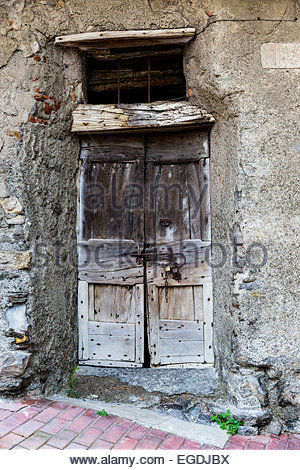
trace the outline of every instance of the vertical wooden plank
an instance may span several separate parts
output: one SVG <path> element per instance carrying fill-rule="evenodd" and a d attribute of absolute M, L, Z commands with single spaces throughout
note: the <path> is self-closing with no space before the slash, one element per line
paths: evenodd
<path fill-rule="evenodd" d="M 88 315 L 89 311 L 88 294 L 89 293 L 88 284 L 86 281 L 79 281 L 78 286 L 78 314 L 79 336 L 79 342 L 78 346 L 79 360 L 86 360 L 89 358 L 88 341 Z"/>
<path fill-rule="evenodd" d="M 149 341 L 151 361 L 151 367 L 155 366 L 160 364 L 160 359 L 159 336 L 159 309 L 158 288 L 153 285 L 148 285 L 148 305 L 149 335 Z"/>
<path fill-rule="evenodd" d="M 203 286 L 193 286 L 194 296 L 194 306 L 195 316 L 195 320 L 199 322 L 203 322 L 204 320 L 204 315 L 203 308 L 204 310 L 203 297 Z"/>
<path fill-rule="evenodd" d="M 188 198 L 189 209 L 190 223 L 190 239 L 201 239 L 201 227 L 200 212 L 201 208 L 200 187 L 200 165 L 199 161 L 195 162 L 191 162 L 188 166 L 187 176 Z"/>
<path fill-rule="evenodd" d="M 94 321 L 95 319 L 95 311 L 94 292 L 94 284 L 90 283 L 88 285 L 88 320 L 90 321 Z"/>
<path fill-rule="evenodd" d="M 135 301 L 136 323 L 136 330 L 135 328 L 136 334 L 136 354 L 135 363 L 143 363 L 144 359 L 144 284 L 137 284 L 135 287 L 136 303 Z"/>
<path fill-rule="evenodd" d="M 214 363 L 213 342 L 213 310 L 212 287 L 212 283 L 204 283 L 203 288 L 203 296 L 204 318 L 204 345 L 205 363 Z"/>
<path fill-rule="evenodd" d="M 80 177 L 79 188 L 80 192 L 79 196 L 78 213 L 78 223 L 79 227 L 78 234 L 78 240 L 80 241 L 84 240 L 85 229 L 85 225 L 84 216 L 85 216 L 84 209 L 84 198 L 85 180 L 85 176 L 87 161 L 87 159 L 83 159 L 82 161 L 81 159 L 80 170 Z"/>
<path fill-rule="evenodd" d="M 204 241 L 211 241 L 211 224 L 210 201 L 210 189 L 209 166 L 209 158 L 205 158 L 200 160 L 200 168 L 201 172 L 200 177 L 200 183 L 201 205 L 200 213 L 201 221 L 201 239 Z"/>

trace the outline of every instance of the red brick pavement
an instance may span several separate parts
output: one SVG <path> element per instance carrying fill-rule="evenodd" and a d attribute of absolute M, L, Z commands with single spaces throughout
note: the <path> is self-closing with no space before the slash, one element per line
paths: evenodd
<path fill-rule="evenodd" d="M 98 416 L 95 411 L 46 399 L 30 398 L 25 398 L 3 403 L 0 400 L 0 449 L 112 449 L 158 449 L 181 450 L 217 449 L 216 447 L 203 444 L 152 428 L 145 427 L 131 421 L 111 415 L 107 416 Z M 225 449 L 248 450 L 300 450 L 300 434 L 283 434 L 280 436 L 270 435 L 248 436 L 231 436 L 226 445 Z"/>

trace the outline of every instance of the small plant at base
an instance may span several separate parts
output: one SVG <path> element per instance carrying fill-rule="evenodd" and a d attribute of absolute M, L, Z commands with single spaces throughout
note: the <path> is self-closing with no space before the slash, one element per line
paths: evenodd
<path fill-rule="evenodd" d="M 80 395 L 76 392 L 75 391 L 75 386 L 78 379 L 75 376 L 76 372 L 77 374 L 78 367 L 76 366 L 74 366 L 69 375 L 68 378 L 67 384 L 69 388 L 67 390 L 67 396 L 72 398 L 76 398 Z"/>
<path fill-rule="evenodd" d="M 217 415 L 210 417 L 211 422 L 215 421 L 219 425 L 222 430 L 226 430 L 227 433 L 233 435 L 238 433 L 239 426 L 243 425 L 244 423 L 234 419 L 230 414 L 230 410 L 227 410 L 226 413 L 221 413 Z"/>
<path fill-rule="evenodd" d="M 107 416 L 108 414 L 103 408 L 102 410 L 97 412 L 96 414 L 100 415 L 101 416 Z"/>

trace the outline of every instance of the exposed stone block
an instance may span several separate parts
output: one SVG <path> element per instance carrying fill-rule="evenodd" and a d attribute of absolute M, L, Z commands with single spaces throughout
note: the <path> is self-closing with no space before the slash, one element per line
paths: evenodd
<path fill-rule="evenodd" d="M 23 209 L 19 201 L 16 197 L 8 197 L 4 199 L 0 202 L 0 203 L 3 209 L 6 214 L 14 214 L 18 215 L 23 213 Z"/>
<path fill-rule="evenodd" d="M 261 45 L 261 54 L 262 66 L 265 68 L 300 68 L 300 43 L 266 43 Z"/>
<path fill-rule="evenodd" d="M 10 330 L 14 331 L 16 333 L 20 333 L 24 334 L 28 331 L 29 323 L 26 314 L 26 305 L 22 304 L 11 307 L 7 311 L 6 309 L 5 316 L 6 320 L 8 324 Z"/>
<path fill-rule="evenodd" d="M 0 40 L 0 67 L 1 67 L 7 64 L 15 50 L 18 48 L 17 42 L 7 37 L 2 36 Z"/>
<path fill-rule="evenodd" d="M 21 378 L 9 377 L 0 377 L 0 392 L 5 391 L 9 391 L 18 390 L 20 387 L 22 383 L 22 379 Z"/>
<path fill-rule="evenodd" d="M 0 198 L 5 198 L 9 196 L 9 190 L 7 184 L 4 182 L 6 181 L 0 180 Z"/>
<path fill-rule="evenodd" d="M 7 351 L 0 354 L 0 377 L 4 376 L 17 377 L 21 375 L 25 370 L 28 364 L 31 355 L 30 353 L 26 353 L 22 351 Z"/>
<path fill-rule="evenodd" d="M 25 219 L 24 216 L 20 215 L 16 215 L 18 216 L 8 219 L 6 219 L 7 224 L 10 225 L 21 225 L 25 223 Z"/>
<path fill-rule="evenodd" d="M 15 252 L 3 251 L 1 252 L 0 253 L 0 267 L 6 268 L 18 269 L 23 270 L 21 269 L 26 269 L 30 267 L 32 253 L 28 251 L 26 252 Z"/>
<path fill-rule="evenodd" d="M 245 428 L 256 426 L 261 426 L 265 424 L 269 423 L 272 418 L 272 413 L 268 410 L 263 410 L 260 408 L 250 408 L 252 407 L 245 408 L 241 408 L 237 407 L 230 403 L 219 404 L 215 403 L 211 403 L 209 406 L 209 410 L 214 414 L 218 414 L 224 412 L 228 409 L 230 410 L 232 416 L 240 421 L 244 422 Z"/>
<path fill-rule="evenodd" d="M 265 429 L 266 434 L 280 435 L 282 429 L 282 425 L 278 419 L 273 419 L 268 425 Z"/>

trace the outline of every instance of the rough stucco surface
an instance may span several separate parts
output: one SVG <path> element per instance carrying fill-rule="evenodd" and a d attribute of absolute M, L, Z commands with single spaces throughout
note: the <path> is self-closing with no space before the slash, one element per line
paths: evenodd
<path fill-rule="evenodd" d="M 18 364 L 19 375 L 0 375 L 0 390 L 14 390 L 24 386 L 43 391 L 57 386 L 76 360 L 76 270 L 69 256 L 76 242 L 76 205 L 79 140 L 70 134 L 71 110 L 83 99 L 80 55 L 71 49 L 66 51 L 54 46 L 54 36 L 88 31 L 188 27 L 195 27 L 198 35 L 187 48 L 184 63 L 189 99 L 214 115 L 217 121 L 211 132 L 211 199 L 213 242 L 222 244 L 226 251 L 226 261 L 222 267 L 214 269 L 214 340 L 217 366 L 231 400 L 241 407 L 268 408 L 291 429 L 296 429 L 297 377 L 299 370 L 297 363 L 299 328 L 297 321 L 297 263 L 295 252 L 299 222 L 296 218 L 296 192 L 299 179 L 298 168 L 299 153 L 297 85 L 299 69 L 266 69 L 261 65 L 261 44 L 299 42 L 299 22 L 293 19 L 300 15 L 298 1 L 249 2 L 224 0 L 201 2 L 197 0 L 126 0 L 14 1 L 4 0 L 0 6 L 0 85 L 1 89 L 0 150 L 0 210 L 0 233 L 1 351 L 16 354 L 15 335 L 25 332 L 12 331 L 6 320 L 8 309 L 18 304 L 26 305 L 31 347 L 21 350 L 22 357 L 7 359 Z M 261 250 L 253 249 L 249 258 L 249 246 L 253 243 L 264 244 L 267 262 L 261 267 Z M 220 249 L 214 246 L 214 264 L 221 260 Z M 23 360 L 23 353 L 32 355 Z"/>

